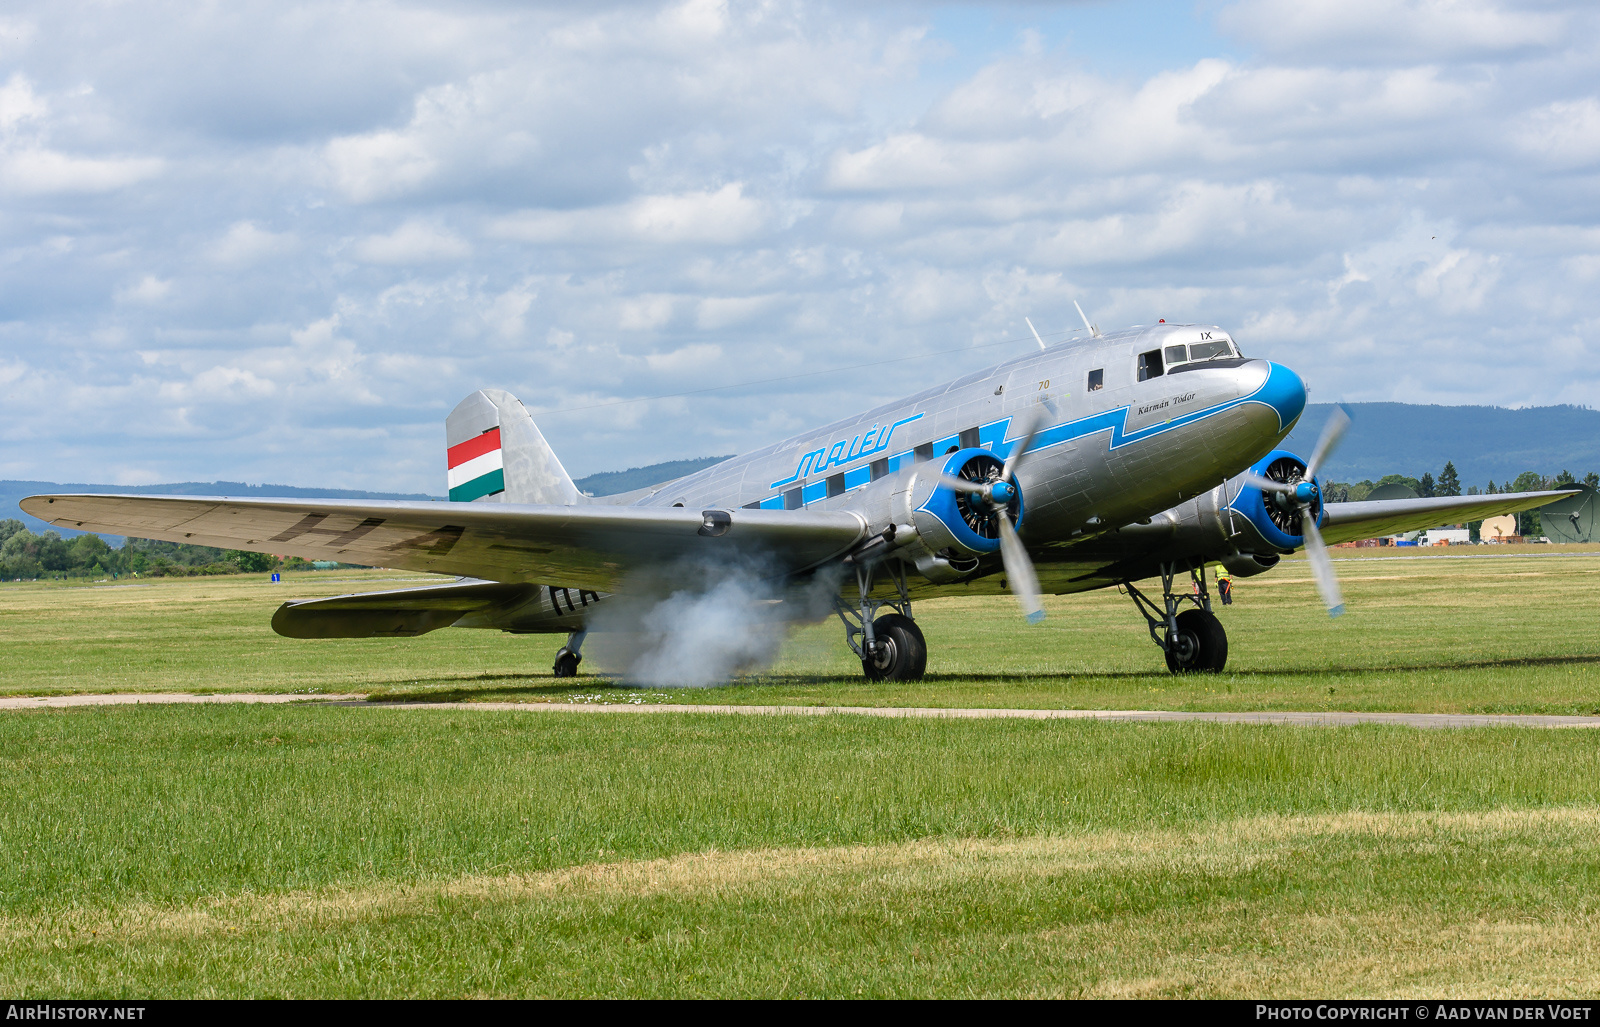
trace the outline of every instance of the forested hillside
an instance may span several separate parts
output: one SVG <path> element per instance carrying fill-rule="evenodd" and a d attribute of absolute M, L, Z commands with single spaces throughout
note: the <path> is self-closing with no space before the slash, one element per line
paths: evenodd
<path fill-rule="evenodd" d="M 1352 420 L 1347 436 L 1325 468 L 1326 479 L 1355 482 L 1367 479 L 1376 482 L 1386 475 L 1399 474 L 1419 478 L 1426 473 L 1437 478 L 1447 462 L 1453 463 L 1464 492 L 1471 486 L 1484 490 L 1492 479 L 1498 486 L 1529 471 L 1542 478 L 1554 478 L 1564 469 L 1581 481 L 1589 472 L 1600 472 L 1600 411 L 1572 405 L 1516 409 L 1476 406 L 1438 406 L 1391 403 L 1346 403 Z M 1308 457 L 1334 406 L 1312 403 L 1284 447 Z"/>

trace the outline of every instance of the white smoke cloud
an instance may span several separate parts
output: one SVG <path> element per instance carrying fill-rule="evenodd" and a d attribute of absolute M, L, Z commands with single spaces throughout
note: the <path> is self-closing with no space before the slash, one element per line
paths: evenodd
<path fill-rule="evenodd" d="M 602 672 L 641 686 L 713 687 L 738 676 L 766 669 L 776 660 L 792 626 L 828 616 L 841 579 L 837 568 L 786 588 L 765 559 L 739 558 L 724 561 L 683 562 L 667 568 L 634 576 L 623 588 L 623 593 L 607 600 L 591 622 L 585 657 Z"/>

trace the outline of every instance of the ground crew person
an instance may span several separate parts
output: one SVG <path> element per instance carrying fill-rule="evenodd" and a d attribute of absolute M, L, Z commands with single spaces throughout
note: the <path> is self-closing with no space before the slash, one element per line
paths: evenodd
<path fill-rule="evenodd" d="M 1230 572 L 1222 565 L 1218 564 L 1215 569 L 1215 576 L 1217 583 L 1219 597 L 1222 605 L 1232 605 L 1232 597 L 1233 580 Z"/>

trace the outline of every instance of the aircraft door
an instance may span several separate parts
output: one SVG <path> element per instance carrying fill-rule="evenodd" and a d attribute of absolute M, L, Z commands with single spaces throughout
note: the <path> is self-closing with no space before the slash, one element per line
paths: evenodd
<path fill-rule="evenodd" d="M 1003 412 L 1014 417 L 1021 411 L 1042 403 L 1046 404 L 1058 415 L 1063 414 L 1072 391 L 1069 382 L 1060 374 L 1052 375 L 1052 369 L 1042 366 L 1014 370 L 1007 379 L 1004 389 Z"/>

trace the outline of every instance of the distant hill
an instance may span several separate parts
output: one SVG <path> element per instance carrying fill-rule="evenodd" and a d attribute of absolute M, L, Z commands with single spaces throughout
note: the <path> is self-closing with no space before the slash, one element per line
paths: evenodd
<path fill-rule="evenodd" d="M 1491 479 L 1499 485 L 1528 470 L 1551 478 L 1566 469 L 1580 480 L 1590 471 L 1600 472 L 1600 411 L 1569 405 L 1512 409 L 1484 406 L 1446 406 L 1393 403 L 1345 403 L 1352 422 L 1344 441 L 1327 464 L 1324 477 L 1339 481 L 1377 480 L 1388 473 L 1420 477 L 1425 471 L 1437 477 L 1447 460 L 1455 464 L 1463 489 L 1475 485 L 1483 488 Z M 1308 458 L 1333 407 L 1328 404 L 1311 404 L 1284 447 Z"/>
<path fill-rule="evenodd" d="M 623 471 L 599 473 L 574 481 L 580 490 L 595 496 L 614 495 L 673 480 L 687 475 L 730 458 L 730 456 L 715 456 L 673 461 L 633 468 Z"/>

